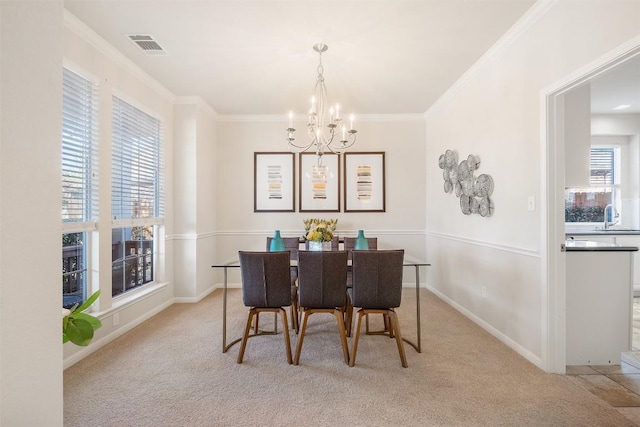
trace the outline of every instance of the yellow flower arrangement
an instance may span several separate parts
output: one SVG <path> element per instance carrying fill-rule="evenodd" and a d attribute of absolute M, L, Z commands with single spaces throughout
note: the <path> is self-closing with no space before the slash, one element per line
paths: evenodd
<path fill-rule="evenodd" d="M 337 219 L 328 219 L 330 220 L 322 219 L 312 218 L 303 220 L 305 228 L 304 238 L 309 241 L 324 242 L 333 240 L 335 230 L 337 225 Z"/>

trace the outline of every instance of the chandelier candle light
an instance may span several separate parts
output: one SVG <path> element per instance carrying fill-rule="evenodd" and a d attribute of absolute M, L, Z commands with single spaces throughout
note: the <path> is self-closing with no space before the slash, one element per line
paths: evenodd
<path fill-rule="evenodd" d="M 348 130 L 340 115 L 340 105 L 330 106 L 327 118 L 327 90 L 324 81 L 322 59 L 322 53 L 328 50 L 328 45 L 320 43 L 312 47 L 319 55 L 319 64 L 317 68 L 318 74 L 313 96 L 311 100 L 311 108 L 309 112 L 307 125 L 310 142 L 305 145 L 296 145 L 294 135 L 296 130 L 293 126 L 293 113 L 289 112 L 289 125 L 287 129 L 287 139 L 290 150 L 296 152 L 306 151 L 314 146 L 318 157 L 318 165 L 322 165 L 322 155 L 327 151 L 338 154 L 342 154 L 355 143 L 357 130 L 353 128 L 353 114 L 350 117 Z"/>

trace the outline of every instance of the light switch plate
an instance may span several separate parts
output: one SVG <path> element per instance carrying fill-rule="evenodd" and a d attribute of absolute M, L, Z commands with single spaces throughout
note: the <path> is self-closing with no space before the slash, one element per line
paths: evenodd
<path fill-rule="evenodd" d="M 528 211 L 535 211 L 535 197 L 533 196 L 529 196 L 527 202 Z"/>

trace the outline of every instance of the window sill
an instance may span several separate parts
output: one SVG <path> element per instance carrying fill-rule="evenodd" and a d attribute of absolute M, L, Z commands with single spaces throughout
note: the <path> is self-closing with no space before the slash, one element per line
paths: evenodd
<path fill-rule="evenodd" d="M 120 296 L 116 297 L 113 301 L 112 307 L 104 311 L 90 314 L 97 317 L 102 320 L 103 318 L 108 317 L 138 302 L 154 295 L 168 287 L 168 282 L 164 282 L 160 283 L 153 283 L 136 290 L 132 291 Z"/>

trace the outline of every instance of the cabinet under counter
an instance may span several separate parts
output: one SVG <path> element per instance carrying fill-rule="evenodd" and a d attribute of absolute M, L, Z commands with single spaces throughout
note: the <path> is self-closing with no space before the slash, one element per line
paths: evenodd
<path fill-rule="evenodd" d="M 635 246 L 625 246 L 613 243 L 586 241 L 573 241 L 569 240 L 565 243 L 566 249 L 566 365 L 597 365 L 620 364 L 621 352 L 630 351 L 632 346 L 633 274 L 633 255 L 639 248 Z"/>

